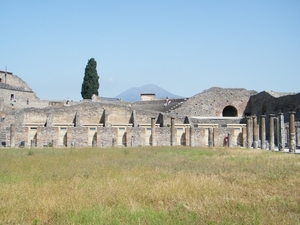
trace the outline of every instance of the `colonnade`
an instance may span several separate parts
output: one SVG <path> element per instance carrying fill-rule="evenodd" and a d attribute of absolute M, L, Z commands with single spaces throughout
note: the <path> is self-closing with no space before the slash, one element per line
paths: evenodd
<path fill-rule="evenodd" d="M 256 149 L 260 146 L 261 149 L 268 149 L 274 152 L 275 148 L 275 120 L 277 123 L 277 145 L 279 151 L 284 151 L 285 143 L 285 130 L 283 118 L 283 114 L 279 113 L 277 118 L 274 114 L 269 114 L 269 124 L 268 141 L 267 143 L 266 130 L 266 115 L 261 115 L 259 125 L 257 121 L 257 116 L 247 116 L 247 143 L 246 147 L 249 148 L 254 147 L 252 148 Z M 290 111 L 289 114 L 289 126 L 288 139 L 287 143 L 288 143 L 289 152 L 295 153 L 296 147 L 296 140 L 295 117 L 295 111 Z M 259 146 L 259 135 L 260 137 L 260 144 Z"/>

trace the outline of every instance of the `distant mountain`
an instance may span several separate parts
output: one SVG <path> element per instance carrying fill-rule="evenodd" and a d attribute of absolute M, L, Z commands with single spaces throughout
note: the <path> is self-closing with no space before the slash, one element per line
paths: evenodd
<path fill-rule="evenodd" d="M 123 99 L 125 101 L 131 102 L 140 101 L 141 99 L 141 93 L 154 93 L 156 96 L 156 98 L 163 99 L 167 97 L 170 98 L 182 98 L 182 96 L 179 96 L 171 93 L 156 85 L 152 84 L 148 84 L 140 87 L 135 87 L 131 88 L 116 96 L 115 98 Z"/>

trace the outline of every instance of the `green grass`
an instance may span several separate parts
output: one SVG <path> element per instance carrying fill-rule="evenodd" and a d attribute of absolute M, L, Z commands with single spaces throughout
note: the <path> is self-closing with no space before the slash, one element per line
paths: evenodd
<path fill-rule="evenodd" d="M 140 148 L 112 148 L 106 149 L 100 148 L 46 149 L 0 149 L 0 224 L 300 224 L 300 155 L 243 149 L 220 149 L 176 147 L 142 147 Z"/>

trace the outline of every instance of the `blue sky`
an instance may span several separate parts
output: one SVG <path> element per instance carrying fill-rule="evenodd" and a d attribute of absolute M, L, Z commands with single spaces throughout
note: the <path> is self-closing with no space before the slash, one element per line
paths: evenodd
<path fill-rule="evenodd" d="M 0 0 L 1 15 L 0 24 L 1 29 L 0 44 L 0 70 L 7 70 L 22 78 L 36 93 L 38 97 L 45 100 L 82 99 L 80 94 L 85 68 L 90 58 L 95 58 L 100 82 L 99 96 L 113 97 L 132 87 L 138 87 L 147 84 L 155 84 L 174 94 L 186 97 L 192 96 L 214 86 L 229 88 L 244 88 L 257 91 L 270 90 L 281 92 L 299 92 L 300 80 L 300 0 L 196 0 L 150 0 L 146 1 L 132 0 L 87 1 L 79 0 L 50 1 L 32 0 Z"/>

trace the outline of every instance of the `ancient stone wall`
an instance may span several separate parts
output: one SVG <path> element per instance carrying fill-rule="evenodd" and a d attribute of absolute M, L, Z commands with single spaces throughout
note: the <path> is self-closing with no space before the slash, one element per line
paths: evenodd
<path fill-rule="evenodd" d="M 27 104 L 27 99 L 29 102 L 29 104 L 39 102 L 40 100 L 32 90 L 27 84 L 27 83 L 17 76 L 16 76 L 11 73 L 6 73 L 2 71 L 0 71 L 0 95 L 3 99 L 4 109 L 8 109 L 13 108 L 13 109 L 20 108 L 28 107 Z M 16 101 L 11 101 L 13 99 Z M 11 104 L 12 102 L 13 106 Z"/>
<path fill-rule="evenodd" d="M 100 127 L 98 128 L 97 137 L 97 146 L 102 147 L 112 147 L 112 146 L 116 147 L 117 143 L 116 144 L 118 132 L 118 128 L 114 127 Z"/>
<path fill-rule="evenodd" d="M 285 122 L 289 121 L 288 120 L 288 116 L 290 111 L 294 111 L 296 112 L 295 117 L 296 120 L 300 120 L 300 93 L 281 96 L 276 97 L 271 94 L 273 93 L 266 92 L 264 91 L 260 93 L 251 97 L 248 104 L 247 111 L 249 114 L 254 115 L 260 117 L 260 115 L 265 115 L 283 113 L 284 115 Z"/>
<path fill-rule="evenodd" d="M 182 106 L 174 110 L 176 113 L 189 116 L 214 117 L 222 117 L 223 110 L 228 106 L 233 106 L 237 111 L 237 117 L 242 117 L 250 97 L 258 92 L 253 91 L 249 91 L 245 89 L 240 89 L 222 88 L 214 87 L 205 91 L 190 98 L 182 104 Z"/>
<path fill-rule="evenodd" d="M 127 130 L 127 147 L 131 147 L 144 146 L 149 145 L 149 142 L 147 142 L 146 137 L 145 128 L 141 127 L 128 127 Z"/>
<path fill-rule="evenodd" d="M 3 84 L 7 84 L 11 86 L 15 87 L 15 89 L 18 89 L 26 91 L 32 91 L 32 90 L 27 84 L 27 83 L 17 76 L 12 74 L 13 73 L 8 72 L 0 71 L 0 75 L 1 83 Z"/>
<path fill-rule="evenodd" d="M 6 109 L 8 109 L 13 108 L 10 104 L 11 102 L 11 96 L 13 95 L 15 100 L 17 101 L 13 102 L 12 103 L 14 104 L 14 108 L 20 108 L 29 107 L 30 107 L 30 103 L 33 103 L 39 101 L 34 92 L 28 91 L 24 91 L 12 89 L 9 89 L 1 88 L 1 83 L 0 86 L 0 92 L 2 99 L 3 97 L 3 102 Z M 29 105 L 27 105 L 27 98 L 29 101 Z"/>

